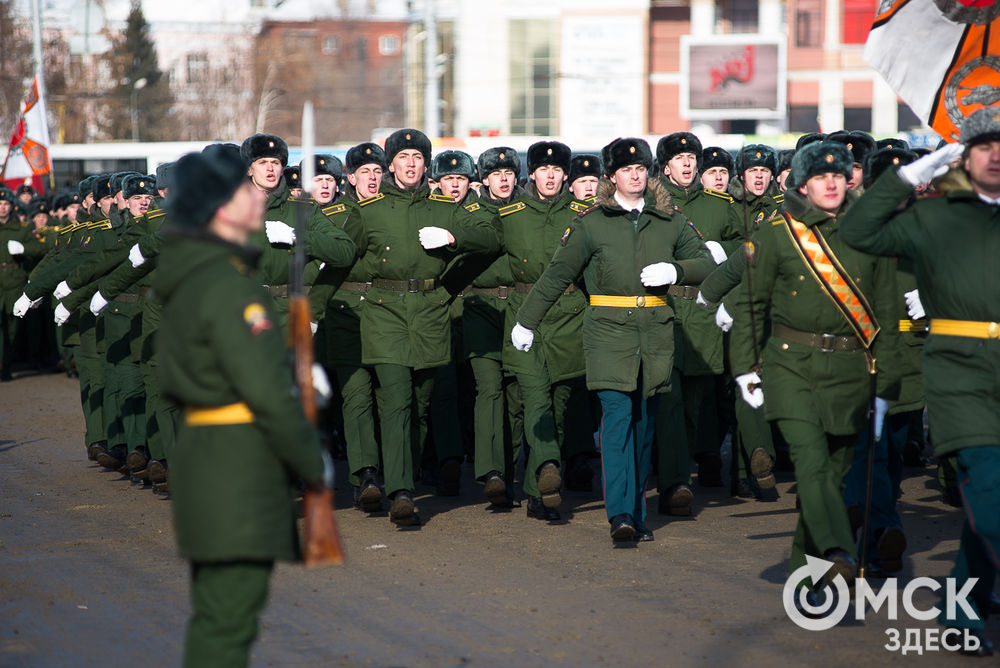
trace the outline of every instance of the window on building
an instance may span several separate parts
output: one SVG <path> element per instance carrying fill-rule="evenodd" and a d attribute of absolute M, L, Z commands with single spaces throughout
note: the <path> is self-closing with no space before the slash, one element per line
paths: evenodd
<path fill-rule="evenodd" d="M 905 132 L 914 129 L 923 127 L 924 123 L 912 110 L 909 106 L 899 101 L 897 113 L 897 127 L 900 132 Z"/>
<path fill-rule="evenodd" d="M 819 111 L 817 105 L 789 105 L 788 111 L 789 131 L 795 133 L 805 133 L 816 132 L 818 127 L 818 117 Z"/>
<path fill-rule="evenodd" d="M 758 31 L 758 0 L 724 0 L 722 14 L 724 21 L 729 25 L 729 32 L 736 33 L 752 33 Z"/>
<path fill-rule="evenodd" d="M 558 134 L 557 121 L 552 117 L 556 106 L 557 84 L 555 54 L 551 45 L 558 43 L 554 21 L 542 20 L 512 20 L 509 25 L 510 53 L 510 130 L 511 134 L 546 135 Z"/>
<path fill-rule="evenodd" d="M 794 9 L 795 21 L 795 45 L 801 47 L 817 47 L 822 45 L 822 25 L 821 0 L 799 0 L 796 4 Z"/>
<path fill-rule="evenodd" d="M 188 84 L 196 84 L 205 82 L 208 72 L 208 59 L 206 53 L 193 53 L 187 55 L 186 79 Z"/>
<path fill-rule="evenodd" d="M 355 51 L 357 60 L 362 61 L 366 61 L 368 58 L 368 42 L 367 38 L 362 37 L 355 40 Z"/>
<path fill-rule="evenodd" d="M 866 40 L 876 13 L 878 5 L 878 0 L 843 0 L 842 44 L 863 44 Z"/>
<path fill-rule="evenodd" d="M 336 36 L 324 36 L 322 43 L 322 52 L 325 54 L 331 54 L 336 53 L 339 48 L 339 38 Z"/>
<path fill-rule="evenodd" d="M 870 132 L 872 124 L 872 111 L 870 107 L 844 107 L 844 128 L 850 130 L 860 130 Z"/>
<path fill-rule="evenodd" d="M 379 37 L 379 51 L 381 55 L 395 55 L 399 50 L 399 45 L 400 41 L 398 35 L 383 35 Z"/>

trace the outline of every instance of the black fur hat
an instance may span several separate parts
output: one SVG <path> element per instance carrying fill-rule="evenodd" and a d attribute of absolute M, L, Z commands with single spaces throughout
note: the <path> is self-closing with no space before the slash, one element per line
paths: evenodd
<path fill-rule="evenodd" d="M 467 177 L 471 181 L 476 179 L 476 166 L 471 156 L 467 153 L 456 150 L 445 150 L 435 155 L 430 171 L 432 180 L 439 180 L 442 176 L 453 175 L 458 175 Z"/>
<path fill-rule="evenodd" d="M 289 189 L 294 188 L 302 188 L 300 169 L 298 166 L 288 166 L 283 169 L 283 176 Z"/>
<path fill-rule="evenodd" d="M 348 173 L 353 173 L 360 167 L 366 164 L 376 164 L 386 171 L 388 165 L 385 152 L 379 145 L 372 142 L 366 142 L 356 145 L 348 150 L 345 157 L 345 168 Z"/>
<path fill-rule="evenodd" d="M 899 138 L 880 139 L 876 141 L 876 150 L 879 150 L 887 148 L 895 149 L 910 150 L 910 147 L 907 141 Z"/>
<path fill-rule="evenodd" d="M 480 154 L 477 163 L 478 174 L 480 179 L 484 180 L 493 172 L 504 169 L 508 169 L 514 172 L 515 178 L 520 177 L 521 161 L 518 152 L 512 148 L 503 146 L 490 148 Z"/>
<path fill-rule="evenodd" d="M 94 177 L 94 181 L 92 183 L 92 189 L 94 201 L 98 202 L 105 197 L 112 196 L 111 181 L 112 174 L 102 174 Z"/>
<path fill-rule="evenodd" d="M 571 150 L 566 144 L 555 141 L 541 141 L 533 144 L 529 147 L 527 154 L 528 173 L 530 174 L 540 167 L 548 165 L 562 168 L 568 175 L 571 158 Z"/>
<path fill-rule="evenodd" d="M 600 157 L 593 154 L 577 154 L 571 158 L 568 182 L 571 185 L 578 178 L 591 176 L 599 178 L 602 174 L 602 166 Z"/>
<path fill-rule="evenodd" d="M 340 159 L 332 155 L 326 154 L 316 154 L 314 157 L 314 176 L 323 175 L 328 175 L 333 177 L 338 181 L 343 177 L 343 164 Z M 301 173 L 302 163 L 300 163 L 300 171 Z"/>
<path fill-rule="evenodd" d="M 735 168 L 733 156 L 726 150 L 720 147 L 713 146 L 704 148 L 701 161 L 700 172 L 703 173 L 709 169 L 716 167 L 724 167 L 732 177 Z"/>
<path fill-rule="evenodd" d="M 122 185 L 126 177 L 140 174 L 138 172 L 130 171 L 126 171 L 124 172 L 118 172 L 111 175 L 109 179 L 112 196 L 117 195 L 118 192 L 122 191 Z"/>
<path fill-rule="evenodd" d="M 17 198 L 14 192 L 8 188 L 0 185 L 0 201 L 6 201 L 10 203 L 14 203 Z"/>
<path fill-rule="evenodd" d="M 740 152 L 737 159 L 738 169 L 740 176 L 747 170 L 753 167 L 763 167 L 771 171 L 772 176 L 777 174 L 777 161 L 774 149 L 766 145 L 760 144 L 752 144 L 744 147 Z"/>
<path fill-rule="evenodd" d="M 852 177 L 853 163 L 853 156 L 844 144 L 837 142 L 824 141 L 811 143 L 797 151 L 792 161 L 792 168 L 791 177 L 796 187 L 802 186 L 813 176 L 830 172 L 843 174 L 848 180 Z"/>
<path fill-rule="evenodd" d="M 28 218 L 32 218 L 39 213 L 50 214 L 50 207 L 47 201 L 43 198 L 39 197 L 35 197 L 28 202 L 27 211 Z"/>
<path fill-rule="evenodd" d="M 423 156 L 426 166 L 430 168 L 432 147 L 430 139 L 422 132 L 411 128 L 405 128 L 392 133 L 385 141 L 385 155 L 387 162 L 391 162 L 400 151 L 411 149 L 418 150 Z"/>
<path fill-rule="evenodd" d="M 249 178 L 247 174 L 248 164 L 241 150 L 232 145 L 216 144 L 206 148 L 203 152 L 186 154 L 177 161 L 173 184 L 166 204 L 172 224 L 191 227 L 204 227 L 212 218 L 220 207 L 227 203 L 243 182 Z"/>
<path fill-rule="evenodd" d="M 994 105 L 980 108 L 971 114 L 962 122 L 960 130 L 961 141 L 968 146 L 975 144 L 1000 138 L 1000 107 Z M 937 148 L 942 148 L 940 143 Z"/>
<path fill-rule="evenodd" d="M 249 165 L 261 158 L 277 158 L 283 167 L 288 164 L 288 146 L 284 139 L 272 134 L 258 133 L 246 138 L 240 147 L 240 152 L 244 160 Z"/>
<path fill-rule="evenodd" d="M 826 141 L 832 141 L 844 144 L 853 155 L 853 162 L 859 163 L 864 165 L 866 159 L 869 154 L 876 150 L 875 140 L 868 133 L 861 131 L 840 131 L 829 134 Z"/>
<path fill-rule="evenodd" d="M 157 183 L 155 178 L 151 178 L 147 175 L 129 175 L 123 181 L 123 185 L 122 189 L 124 198 L 127 199 L 135 195 L 157 195 Z"/>
<path fill-rule="evenodd" d="M 93 184 L 98 175 L 91 175 L 82 179 L 78 184 L 78 192 L 81 197 L 81 201 L 86 195 L 93 192 Z"/>
<path fill-rule="evenodd" d="M 787 170 L 791 169 L 792 160 L 796 152 L 794 149 L 784 149 L 777 152 L 777 168 L 776 175 L 777 175 Z"/>
<path fill-rule="evenodd" d="M 675 156 L 682 153 L 693 153 L 699 165 L 703 154 L 703 147 L 698 137 L 691 132 L 676 132 L 663 137 L 658 141 L 656 149 L 656 162 L 661 170 L 666 166 L 668 161 Z"/>
<path fill-rule="evenodd" d="M 18 197 L 23 194 L 28 193 L 33 197 L 36 195 L 36 191 L 34 189 L 31 185 L 25 183 L 19 186 L 16 191 L 16 194 Z"/>
<path fill-rule="evenodd" d="M 917 159 L 917 155 L 910 150 L 898 148 L 883 148 L 870 153 L 864 166 L 863 186 L 867 188 L 888 168 L 909 164 Z"/>
<path fill-rule="evenodd" d="M 165 162 L 157 166 L 155 173 L 157 188 L 162 190 L 170 188 L 170 180 L 175 162 Z"/>
<path fill-rule="evenodd" d="M 795 149 L 798 150 L 807 145 L 816 142 L 824 141 L 827 136 L 823 133 L 816 132 L 814 133 L 809 133 L 801 135 L 797 140 Z"/>
<path fill-rule="evenodd" d="M 628 165 L 639 164 L 649 169 L 652 165 L 653 158 L 651 150 L 647 142 L 640 138 L 631 137 L 627 138 L 619 138 L 614 140 L 602 149 L 601 158 L 605 174 L 612 175 L 619 169 Z"/>

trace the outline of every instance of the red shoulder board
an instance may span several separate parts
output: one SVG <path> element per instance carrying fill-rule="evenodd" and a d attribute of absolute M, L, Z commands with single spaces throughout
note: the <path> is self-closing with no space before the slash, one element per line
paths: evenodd
<path fill-rule="evenodd" d="M 577 214 L 579 218 L 580 217 L 583 216 L 592 211 L 600 207 L 599 206 L 598 204 L 594 204 L 589 207 L 581 211 Z"/>

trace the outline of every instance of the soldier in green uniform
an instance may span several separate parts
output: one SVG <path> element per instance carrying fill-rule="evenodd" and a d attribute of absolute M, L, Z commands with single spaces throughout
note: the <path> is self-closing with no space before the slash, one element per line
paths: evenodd
<path fill-rule="evenodd" d="M 46 247 L 37 240 L 30 229 L 23 227 L 12 213 L 15 197 L 13 191 L 0 186 L 0 381 L 11 381 L 11 364 L 13 357 L 13 348 L 19 324 L 19 317 L 14 312 L 14 307 L 28 281 L 28 274 L 26 265 L 46 252 Z"/>
<path fill-rule="evenodd" d="M 299 198 L 302 193 L 301 174 L 300 167 L 292 165 L 284 168 L 282 174 L 289 189 L 289 193 L 292 198 Z"/>
<path fill-rule="evenodd" d="M 703 148 L 699 172 L 699 178 L 704 189 L 723 193 L 727 192 L 729 183 L 735 172 L 735 165 L 732 155 L 722 147 L 711 146 Z"/>
<path fill-rule="evenodd" d="M 580 202 L 592 203 L 596 195 L 601 174 L 600 156 L 592 154 L 576 154 L 571 157 L 567 184 L 575 199 Z"/>
<path fill-rule="evenodd" d="M 871 186 L 842 222 L 844 240 L 865 251 L 913 261 L 920 300 L 930 320 L 928 338 L 923 347 L 923 370 L 928 417 L 936 455 L 957 454 L 961 495 L 966 518 L 952 575 L 960 592 L 972 579 L 977 579 L 967 599 L 972 609 L 956 605 L 951 612 L 943 605 L 939 621 L 946 626 L 964 629 L 979 638 L 980 646 L 973 651 L 985 656 L 993 652 L 984 630 L 1000 559 L 1000 396 L 997 390 L 997 363 L 1000 353 L 1000 294 L 993 278 L 1000 233 L 996 223 L 1000 193 L 1000 106 L 978 109 L 961 124 L 961 143 L 950 144 L 901 168 L 889 170 Z M 919 200 L 901 210 L 898 206 L 910 198 L 914 189 L 947 172 L 950 164 L 961 157 L 960 167 L 952 169 L 951 179 L 968 185 L 942 196 Z"/>
<path fill-rule="evenodd" d="M 848 189 L 859 191 L 863 189 L 864 169 L 868 156 L 877 149 L 876 142 L 871 135 L 863 131 L 852 131 L 842 130 L 828 134 L 826 140 L 840 143 L 846 146 L 853 159 L 851 176 L 848 180 Z"/>
<path fill-rule="evenodd" d="M 528 448 L 524 479 L 528 515 L 547 520 L 559 519 L 558 506 L 561 500 L 562 477 L 559 464 L 564 457 L 579 486 L 589 488 L 591 471 L 588 460 L 593 448 L 589 403 L 584 382 L 585 367 L 582 352 L 582 330 L 586 298 L 572 283 L 537 328 L 538 342 L 527 355 L 516 351 L 510 343 L 510 336 L 505 334 L 502 358 L 504 369 L 517 377 L 524 413 L 524 432 Z M 566 186 L 571 157 L 570 147 L 558 142 L 542 141 L 530 146 L 527 155 L 529 181 L 520 199 L 499 209 L 503 233 L 504 249 L 514 281 L 514 291 L 508 299 L 504 331 L 509 334 L 516 322 L 516 312 L 536 281 L 548 265 L 565 231 L 588 205 L 577 201 Z"/>
<path fill-rule="evenodd" d="M 892 262 L 856 251 L 847 246 L 840 234 L 839 223 L 847 207 L 847 180 L 851 173 L 852 155 L 840 144 L 819 141 L 798 151 L 793 161 L 792 177 L 798 189 L 786 192 L 783 211 L 760 226 L 755 236 L 755 264 L 747 273 L 752 285 L 752 295 L 741 285 L 737 290 L 731 351 L 733 371 L 744 400 L 755 408 L 763 405 L 766 419 L 776 421 L 794 462 L 801 513 L 792 546 L 789 573 L 806 564 L 806 555 L 827 559 L 834 564 L 827 572 L 828 580 L 840 575 L 850 584 L 856 573 L 855 543 L 843 499 L 844 478 L 850 466 L 855 440 L 865 426 L 872 386 L 872 374 L 877 372 L 876 395 L 891 400 L 898 392 L 898 295 Z M 768 313 L 772 322 L 769 335 L 750 325 L 751 318 L 762 323 Z"/>
<path fill-rule="evenodd" d="M 177 162 L 169 207 L 174 235 L 161 254 L 155 288 L 165 301 L 160 336 L 162 387 L 164 394 L 184 408 L 184 418 L 171 464 L 172 508 L 180 555 L 191 562 L 192 615 L 186 632 L 184 666 L 245 666 L 257 631 L 257 619 L 266 602 L 269 577 L 275 560 L 294 560 L 300 556 L 296 537 L 293 481 L 300 477 L 310 488 L 323 485 L 324 463 L 316 433 L 306 420 L 296 396 L 284 339 L 258 281 L 250 276 L 254 251 L 248 244 L 249 236 L 260 228 L 267 195 L 249 182 L 246 164 L 234 146 L 184 156 Z"/>
<path fill-rule="evenodd" d="M 349 267 L 324 267 L 317 278 L 310 296 L 314 303 L 318 300 L 323 303 L 325 311 L 322 327 L 325 331 L 326 361 L 333 369 L 343 401 L 342 410 L 348 466 L 356 506 L 367 512 L 382 511 L 383 493 L 379 483 L 379 446 L 376 436 L 376 410 L 373 369 L 362 363 L 361 313 L 365 298 L 371 286 L 368 270 L 362 262 L 356 262 Z M 387 165 L 383 148 L 368 141 L 348 149 L 345 166 L 350 188 L 339 203 L 326 205 L 322 211 L 338 229 L 342 229 L 357 210 L 357 203 L 376 195 Z"/>
<path fill-rule="evenodd" d="M 659 404 L 656 420 L 659 513 L 681 516 L 690 515 L 693 492 L 689 485 L 691 457 L 698 463 L 699 484 L 706 486 L 722 486 L 722 465 L 719 450 L 724 434 L 720 412 L 721 402 L 725 396 L 723 338 L 710 315 L 695 305 L 698 288 L 691 285 L 672 285 L 668 290 L 668 299 L 675 314 L 674 361 L 677 373 L 668 393 Z M 698 168 L 703 152 L 700 140 L 690 132 L 677 132 L 661 138 L 657 145 L 657 162 L 663 168 L 658 180 L 670 195 L 673 205 L 678 207 L 703 240 L 716 262 L 721 262 L 736 243 L 736 233 L 728 227 L 728 213 L 732 199 L 724 193 L 704 188 L 698 178 Z"/>
<path fill-rule="evenodd" d="M 655 397 L 664 392 L 671 381 L 673 341 L 673 312 L 666 302 L 667 286 L 681 282 L 699 282 L 715 265 L 698 235 L 672 203 L 659 180 L 646 181 L 653 157 L 647 143 L 641 139 L 627 138 L 614 140 L 601 154 L 607 180 L 602 183 L 596 205 L 581 215 L 564 233 L 558 250 L 517 313 L 517 323 L 510 334 L 516 350 L 531 350 L 535 329 L 543 322 L 545 314 L 561 297 L 567 285 L 582 275 L 590 301 L 585 317 L 584 344 L 588 388 L 597 391 L 603 410 L 600 431 L 606 509 L 613 541 L 653 540 L 652 532 L 645 526 L 645 481 L 649 474 L 652 433 L 651 415 L 655 412 Z"/>
<path fill-rule="evenodd" d="M 419 522 L 413 499 L 415 464 L 421 460 L 427 432 L 427 418 L 435 368 L 448 362 L 451 354 L 449 306 L 451 297 L 440 281 L 446 266 L 457 252 L 496 253 L 500 245 L 496 231 L 490 223 L 455 205 L 452 198 L 430 193 L 425 179 L 432 145 L 426 135 L 412 128 L 395 131 L 385 142 L 391 177 L 383 179 L 379 193 L 358 202 L 358 210 L 348 217 L 344 229 L 356 242 L 359 261 L 372 285 L 361 309 L 362 363 L 373 366 L 380 386 L 380 419 L 386 494 L 391 498 L 390 519 L 398 525 L 413 525 Z M 453 454 L 439 452 L 442 478 L 459 475 L 461 470 Z"/>

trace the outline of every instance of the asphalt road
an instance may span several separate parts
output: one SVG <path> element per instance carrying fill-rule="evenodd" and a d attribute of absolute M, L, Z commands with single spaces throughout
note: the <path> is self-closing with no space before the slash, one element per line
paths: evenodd
<path fill-rule="evenodd" d="M 349 562 L 345 566 L 311 570 L 285 563 L 276 569 L 252 660 L 254 666 L 614 666 L 775 665 L 858 666 L 923 662 L 939 665 L 987 665 L 983 661 L 931 651 L 919 658 L 885 650 L 888 628 L 937 628 L 933 622 L 889 621 L 884 611 L 817 633 L 798 628 L 785 615 L 781 600 L 796 512 L 793 480 L 779 477 L 780 500 L 768 503 L 730 498 L 725 490 L 696 488 L 695 517 L 668 519 L 657 515 L 655 490 L 647 495 L 656 542 L 612 549 L 600 494 L 565 493 L 562 524 L 552 525 L 526 517 L 523 508 L 505 512 L 489 511 L 467 465 L 460 499 L 443 499 L 419 488 L 417 499 L 425 524 L 418 530 L 396 530 L 385 515 L 370 518 L 351 508 L 347 485 L 337 491 L 338 519 Z M 186 565 L 175 553 L 169 502 L 86 460 L 77 382 L 58 375 L 21 377 L 0 387 L 0 666 L 179 666 L 189 606 Z M 916 576 L 946 578 L 956 553 L 963 513 L 941 504 L 933 469 L 907 470 L 901 509 L 910 546 L 899 586 Z M 921 589 L 915 600 L 923 609 L 937 604 L 937 595 Z M 1000 642 L 1000 626 L 994 618 L 987 629 L 994 643 Z"/>

